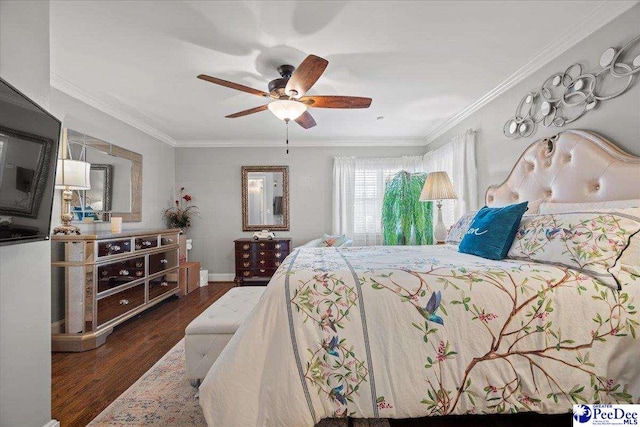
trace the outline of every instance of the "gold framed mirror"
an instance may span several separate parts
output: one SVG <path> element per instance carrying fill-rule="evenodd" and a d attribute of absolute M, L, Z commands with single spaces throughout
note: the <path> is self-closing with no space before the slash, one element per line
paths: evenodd
<path fill-rule="evenodd" d="M 289 195 L 288 166 L 242 166 L 242 215 L 243 231 L 278 230 L 289 231 Z"/>

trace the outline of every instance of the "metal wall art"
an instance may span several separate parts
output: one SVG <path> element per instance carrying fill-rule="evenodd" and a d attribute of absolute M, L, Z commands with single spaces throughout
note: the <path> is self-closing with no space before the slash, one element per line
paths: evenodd
<path fill-rule="evenodd" d="M 535 90 L 526 94 L 517 106 L 514 117 L 510 118 L 504 125 L 503 132 L 506 137 L 513 139 L 530 136 L 534 134 L 539 123 L 547 127 L 552 126 L 561 127 L 576 120 L 589 111 L 597 107 L 600 102 L 608 100 L 623 94 L 633 83 L 634 74 L 640 71 L 640 53 L 630 62 L 632 50 L 640 48 L 640 35 L 631 40 L 620 50 L 610 47 L 602 53 L 599 63 L 602 68 L 594 73 L 583 73 L 582 66 L 578 63 L 571 65 L 563 72 L 554 74 L 545 80 L 539 90 Z M 608 91 L 604 89 L 605 84 L 610 87 Z"/>

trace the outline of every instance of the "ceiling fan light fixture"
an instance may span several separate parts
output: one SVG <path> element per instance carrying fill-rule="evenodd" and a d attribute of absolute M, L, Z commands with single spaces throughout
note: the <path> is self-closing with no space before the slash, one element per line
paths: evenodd
<path fill-rule="evenodd" d="M 268 107 L 271 112 L 280 119 L 285 121 L 290 120 L 294 120 L 301 116 L 307 109 L 306 105 L 300 102 L 289 100 L 277 100 L 268 104 Z"/>

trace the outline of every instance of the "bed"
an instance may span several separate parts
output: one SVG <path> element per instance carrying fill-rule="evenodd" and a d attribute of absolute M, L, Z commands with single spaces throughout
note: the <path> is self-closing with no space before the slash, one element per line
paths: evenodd
<path fill-rule="evenodd" d="M 217 360 L 200 387 L 200 401 L 208 426 L 313 426 L 327 418 L 407 418 L 456 414 L 530 412 L 551 414 L 570 412 L 574 403 L 640 403 L 640 341 L 637 337 L 640 281 L 625 280 L 615 290 L 581 270 L 558 265 L 511 259 L 495 261 L 460 253 L 454 245 L 425 246 L 329 248 L 300 248 L 288 256 L 272 279 L 260 301 Z M 640 176 L 640 161 L 595 134 L 573 130 L 533 143 L 520 157 L 506 181 L 487 190 L 486 203 L 499 206 L 529 199 L 534 209 L 542 202 L 598 202 L 610 200 L 640 199 L 640 188 L 634 184 Z"/>

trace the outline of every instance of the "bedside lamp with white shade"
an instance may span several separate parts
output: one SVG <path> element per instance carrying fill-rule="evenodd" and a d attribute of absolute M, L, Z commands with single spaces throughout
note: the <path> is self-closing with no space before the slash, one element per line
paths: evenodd
<path fill-rule="evenodd" d="M 438 209 L 438 215 L 437 222 L 434 228 L 434 239 L 438 243 L 443 243 L 445 240 L 447 231 L 442 219 L 442 200 L 453 199 L 457 198 L 452 184 L 446 171 L 436 171 L 428 174 L 419 199 L 421 201 L 435 201 Z"/>
<path fill-rule="evenodd" d="M 90 176 L 91 164 L 80 160 L 75 160 L 64 158 L 59 158 L 57 162 L 57 167 L 55 189 L 62 190 L 63 201 L 63 205 L 61 213 L 61 219 L 62 225 L 54 228 L 53 233 L 56 234 L 60 233 L 69 234 L 81 234 L 79 227 L 71 225 L 73 217 L 71 211 L 72 191 L 77 190 L 88 190 L 91 188 L 90 183 Z M 61 152 L 66 155 L 66 129 L 63 130 L 62 147 Z"/>

